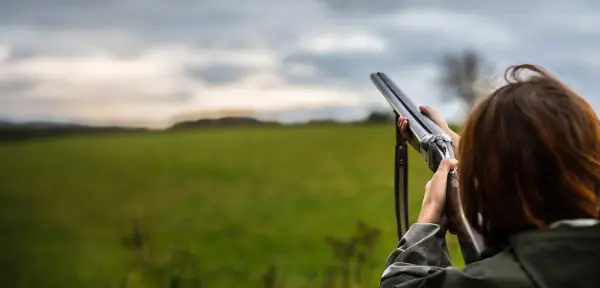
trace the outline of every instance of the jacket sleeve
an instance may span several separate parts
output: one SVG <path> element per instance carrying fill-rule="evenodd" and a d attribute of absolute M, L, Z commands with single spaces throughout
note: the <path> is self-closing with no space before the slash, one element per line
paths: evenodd
<path fill-rule="evenodd" d="M 434 279 L 429 279 L 435 274 L 446 274 L 436 272 L 441 272 L 447 268 L 451 268 L 451 263 L 445 240 L 445 236 L 439 225 L 426 223 L 418 223 L 412 225 L 402 238 L 397 248 L 391 253 L 386 262 L 386 267 L 383 273 L 380 284 L 380 288 L 405 287 L 412 287 L 417 286 Z"/>

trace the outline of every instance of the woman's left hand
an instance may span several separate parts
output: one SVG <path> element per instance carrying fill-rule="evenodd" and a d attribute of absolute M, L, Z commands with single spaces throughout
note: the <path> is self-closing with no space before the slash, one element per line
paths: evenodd
<path fill-rule="evenodd" d="M 434 174 L 432 178 L 427 184 L 425 188 L 425 193 L 420 214 L 417 223 L 433 223 L 440 224 L 444 213 L 446 200 L 446 192 L 448 176 L 448 173 L 457 166 L 458 161 L 454 159 L 443 159 L 440 164 L 437 170 Z"/>

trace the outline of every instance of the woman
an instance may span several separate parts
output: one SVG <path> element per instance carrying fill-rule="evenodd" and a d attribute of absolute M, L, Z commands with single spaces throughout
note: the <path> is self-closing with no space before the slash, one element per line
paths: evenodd
<path fill-rule="evenodd" d="M 521 65 L 507 69 L 505 76 L 508 84 L 498 89 L 475 106 L 467 118 L 460 137 L 449 129 L 440 113 L 429 107 L 421 107 L 439 126 L 444 128 L 458 146 L 458 160 L 444 160 L 428 184 L 418 220 L 403 237 L 398 247 L 389 257 L 381 281 L 382 287 L 600 287 L 600 226 L 598 221 L 600 210 L 598 193 L 600 176 L 600 128 L 594 111 L 586 101 L 547 72 L 535 65 Z M 444 211 L 447 173 L 458 164 L 458 169 L 463 211 L 470 225 L 484 237 L 486 246 L 497 252 L 469 265 L 463 270 L 452 268 L 444 243 L 445 232 L 440 222 Z M 403 117 L 399 122 L 400 129 L 404 132 L 409 124 Z M 534 76 L 522 78 L 520 72 L 534 72 Z"/>

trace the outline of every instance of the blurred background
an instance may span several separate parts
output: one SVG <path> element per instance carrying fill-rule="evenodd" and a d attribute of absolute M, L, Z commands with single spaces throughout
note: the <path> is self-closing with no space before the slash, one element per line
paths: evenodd
<path fill-rule="evenodd" d="M 456 129 L 477 98 L 501 84 L 504 70 L 511 64 L 530 63 L 541 65 L 560 77 L 598 109 L 600 84 L 600 2 L 589 0 L 482 1 L 478 0 L 253 0 L 144 1 L 140 0 L 32 1 L 5 0 L 0 2 L 0 283 L 1 287 L 377 287 L 388 254 L 396 247 L 393 195 L 393 163 L 394 125 L 390 108 L 368 78 L 371 72 L 386 72 L 415 103 L 438 107 Z M 425 183 L 432 175 L 416 153 L 410 152 L 411 215 L 416 219 Z M 454 265 L 463 266 L 455 238 L 448 239 Z"/>

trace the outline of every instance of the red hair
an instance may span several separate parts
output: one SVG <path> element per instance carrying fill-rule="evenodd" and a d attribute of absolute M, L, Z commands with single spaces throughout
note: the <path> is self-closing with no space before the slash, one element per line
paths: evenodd
<path fill-rule="evenodd" d="M 508 83 L 478 103 L 467 117 L 461 136 L 459 156 L 459 180 L 461 184 L 461 199 L 466 217 L 472 226 L 483 235 L 490 244 L 507 241 L 510 235 L 521 231 L 545 227 L 560 219 L 597 218 L 598 198 L 597 194 L 600 172 L 600 131 L 596 114 L 590 105 L 581 97 L 543 69 L 534 65 L 525 64 L 509 67 L 504 75 Z M 520 72 L 532 72 L 536 75 L 527 78 L 521 77 Z"/>

